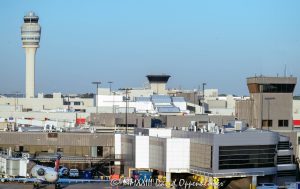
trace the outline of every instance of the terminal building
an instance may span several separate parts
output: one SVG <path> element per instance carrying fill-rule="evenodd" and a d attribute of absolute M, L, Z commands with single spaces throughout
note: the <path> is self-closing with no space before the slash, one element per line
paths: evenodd
<path fill-rule="evenodd" d="M 295 181 L 296 166 L 294 160 L 288 137 L 279 135 L 277 132 L 263 131 L 252 128 L 248 129 L 235 124 L 233 128 L 221 128 L 210 123 L 207 127 L 195 128 L 188 130 L 158 129 L 136 129 L 134 135 L 115 134 L 115 153 L 123 158 L 124 170 L 124 174 L 130 176 L 134 170 L 147 170 L 166 175 L 167 181 L 171 182 L 178 174 L 185 174 L 201 176 L 212 180 L 217 178 L 224 183 L 230 181 L 230 178 L 247 178 L 253 186 L 260 182 L 276 182 L 279 184 L 283 184 L 288 181 Z"/>

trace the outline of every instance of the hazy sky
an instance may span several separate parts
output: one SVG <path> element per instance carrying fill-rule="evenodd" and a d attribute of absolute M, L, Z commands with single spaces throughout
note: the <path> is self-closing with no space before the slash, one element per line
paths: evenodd
<path fill-rule="evenodd" d="M 288 73 L 300 78 L 300 1 L 274 0 L 225 1 L 203 0 L 188 1 L 162 0 L 84 0 L 73 1 L 51 0 L 45 1 L 37 0 L 0 0 L 1 25 L 0 30 L 0 93 L 12 93 L 16 91 L 25 91 L 25 52 L 21 45 L 20 28 L 23 22 L 23 16 L 30 10 L 35 11 L 40 18 L 39 22 L 42 27 L 42 33 L 40 47 L 37 52 L 36 61 L 36 92 L 54 92 L 77 93 L 92 92 L 96 89 L 90 82 L 98 80 L 104 82 L 103 86 L 108 87 L 107 81 L 114 81 L 113 88 L 126 87 L 142 87 L 146 80 L 145 75 L 165 73 L 172 75 L 168 87 L 195 88 L 203 82 L 207 82 L 207 88 L 219 88 L 220 93 L 247 94 L 246 77 L 263 74 L 270 76 L 283 75 L 286 64 Z M 295 93 L 300 94 L 299 85 Z"/>

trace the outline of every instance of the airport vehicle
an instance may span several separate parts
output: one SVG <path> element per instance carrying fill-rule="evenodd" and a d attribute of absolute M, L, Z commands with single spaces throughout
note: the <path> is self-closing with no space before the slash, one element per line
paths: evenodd
<path fill-rule="evenodd" d="M 272 183 L 260 183 L 259 185 L 258 183 L 257 189 L 278 189 L 278 186 L 276 184 Z"/>
<path fill-rule="evenodd" d="M 69 177 L 79 177 L 79 173 L 78 169 L 70 169 L 69 173 Z"/>
<path fill-rule="evenodd" d="M 66 183 L 64 184 L 81 183 L 102 182 L 107 182 L 109 181 L 97 180 L 79 179 L 75 179 L 59 178 L 59 167 L 61 156 L 60 154 L 57 154 L 55 161 L 55 167 L 48 167 L 40 165 L 36 165 L 31 169 L 30 174 L 31 178 L 4 178 L 0 180 L 3 182 L 7 181 L 14 182 L 33 183 L 34 188 L 40 188 L 41 183 L 42 184 L 55 184 L 55 189 L 59 189 L 61 188 L 61 184 Z"/>
<path fill-rule="evenodd" d="M 290 183 L 288 186 L 287 184 L 287 189 L 300 189 L 300 182 L 294 182 L 296 183 Z"/>

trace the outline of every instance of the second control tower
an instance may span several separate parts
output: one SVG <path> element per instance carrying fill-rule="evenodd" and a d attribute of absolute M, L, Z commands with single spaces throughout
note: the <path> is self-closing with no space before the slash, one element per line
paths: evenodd
<path fill-rule="evenodd" d="M 36 13 L 32 12 L 30 12 L 24 16 L 24 23 L 21 28 L 21 33 L 23 45 L 23 48 L 25 48 L 26 58 L 26 98 L 34 98 L 35 90 L 35 57 L 36 51 L 39 46 L 40 39 L 41 33 L 41 28 L 39 24 L 38 23 L 39 17 L 34 14 Z"/>

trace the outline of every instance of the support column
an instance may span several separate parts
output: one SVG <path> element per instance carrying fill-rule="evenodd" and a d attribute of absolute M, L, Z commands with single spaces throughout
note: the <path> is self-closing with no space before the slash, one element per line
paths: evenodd
<path fill-rule="evenodd" d="M 252 176 L 252 180 L 251 189 L 256 189 L 257 183 L 257 176 Z"/>
<path fill-rule="evenodd" d="M 35 90 L 35 61 L 36 47 L 27 47 L 25 48 L 26 58 L 26 98 L 34 98 Z"/>
<path fill-rule="evenodd" d="M 166 172 L 166 188 L 170 188 L 171 186 L 171 172 Z"/>

